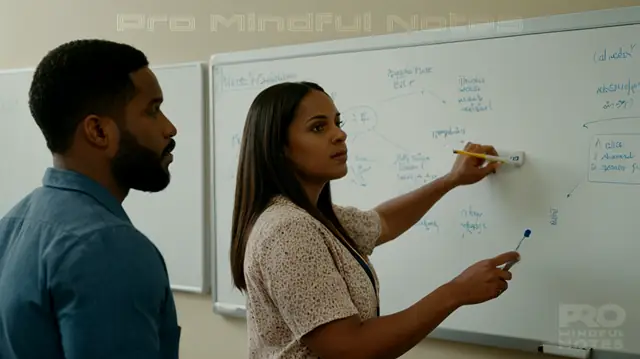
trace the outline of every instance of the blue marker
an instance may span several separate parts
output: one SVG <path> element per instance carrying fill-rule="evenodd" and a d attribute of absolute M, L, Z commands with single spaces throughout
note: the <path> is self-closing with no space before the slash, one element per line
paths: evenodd
<path fill-rule="evenodd" d="M 516 251 L 518 251 L 519 248 L 525 238 L 529 238 L 531 234 L 531 230 L 530 229 L 526 229 L 523 236 L 515 250 Z"/>
<path fill-rule="evenodd" d="M 526 229 L 522 238 L 516 248 L 515 251 L 518 251 L 525 238 L 529 238 L 531 234 L 531 230 L 530 229 Z M 507 263 L 504 267 L 503 270 L 508 270 L 512 267 L 518 262 L 516 261 L 515 261 Z"/>

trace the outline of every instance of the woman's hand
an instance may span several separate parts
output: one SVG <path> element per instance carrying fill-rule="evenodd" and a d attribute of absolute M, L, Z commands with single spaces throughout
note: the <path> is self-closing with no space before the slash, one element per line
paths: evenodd
<path fill-rule="evenodd" d="M 453 186 L 467 185 L 475 183 L 481 180 L 490 174 L 495 172 L 499 165 L 499 162 L 492 162 L 486 163 L 485 160 L 465 155 L 458 155 L 450 172 L 446 176 Z M 467 143 L 464 150 L 468 152 L 485 154 L 497 156 L 498 154 L 494 147 L 481 145 L 473 143 Z"/>
<path fill-rule="evenodd" d="M 507 290 L 508 286 L 507 281 L 512 280 L 512 274 L 508 271 L 498 268 L 503 265 L 512 261 L 517 262 L 520 258 L 518 252 L 506 252 L 496 257 L 480 261 L 469 267 L 458 276 L 448 283 L 452 290 L 452 294 L 458 302 L 462 305 L 478 304 L 495 298 Z"/>

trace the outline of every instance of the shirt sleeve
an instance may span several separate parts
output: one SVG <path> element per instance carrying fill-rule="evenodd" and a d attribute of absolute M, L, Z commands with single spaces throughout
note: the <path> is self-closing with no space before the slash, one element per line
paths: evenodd
<path fill-rule="evenodd" d="M 121 227 L 101 230 L 86 237 L 72 240 L 59 260 L 50 280 L 50 291 L 58 321 L 62 344 L 66 359 L 105 359 L 109 358 L 128 359 L 174 359 L 178 357 L 179 328 L 175 319 L 175 309 L 162 258 L 148 239 L 131 227 Z"/>
<path fill-rule="evenodd" d="M 346 206 L 339 206 L 334 204 L 333 208 L 336 215 L 342 225 L 352 238 L 357 246 L 360 253 L 367 256 L 371 255 L 376 245 L 381 234 L 381 220 L 379 215 L 374 209 L 370 210 L 364 211 L 354 207 Z"/>
<path fill-rule="evenodd" d="M 287 218 L 272 227 L 258 251 L 260 267 L 266 290 L 278 309 L 288 327 L 298 339 L 320 326 L 329 322 L 359 314 L 351 299 L 347 286 L 336 266 L 319 228 L 306 218 Z"/>

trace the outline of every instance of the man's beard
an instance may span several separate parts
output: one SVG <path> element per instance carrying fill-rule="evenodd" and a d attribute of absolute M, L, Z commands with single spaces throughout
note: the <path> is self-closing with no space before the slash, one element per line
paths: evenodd
<path fill-rule="evenodd" d="M 158 192 L 164 190 L 170 182 L 170 172 L 163 166 L 162 161 L 164 157 L 174 146 L 173 139 L 162 155 L 160 155 L 139 144 L 135 137 L 129 132 L 125 130 L 121 132 L 121 138 L 118 152 L 111 163 L 111 168 L 113 176 L 120 187 L 127 190 L 132 189 L 147 192 Z"/>

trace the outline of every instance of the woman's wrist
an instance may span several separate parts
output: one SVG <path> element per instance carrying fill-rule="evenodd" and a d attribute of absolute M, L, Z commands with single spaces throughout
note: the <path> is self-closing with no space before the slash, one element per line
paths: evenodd
<path fill-rule="evenodd" d="M 464 299 L 465 297 L 464 289 L 460 287 L 459 283 L 451 282 L 447 282 L 440 287 L 435 291 L 440 291 L 443 305 L 449 310 L 453 311 L 465 305 L 466 303 Z"/>

